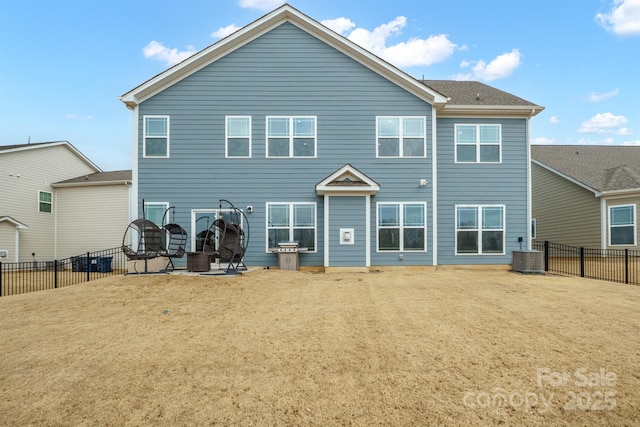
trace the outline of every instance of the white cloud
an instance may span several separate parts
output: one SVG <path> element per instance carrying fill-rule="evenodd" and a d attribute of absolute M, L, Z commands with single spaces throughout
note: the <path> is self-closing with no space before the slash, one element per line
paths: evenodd
<path fill-rule="evenodd" d="M 193 46 L 187 46 L 186 51 L 179 51 L 173 47 L 173 49 L 166 47 L 161 43 L 154 40 L 150 42 L 147 46 L 143 48 L 143 51 L 145 58 L 150 58 L 156 60 L 163 61 L 166 65 L 171 66 L 176 64 L 193 55 L 196 51 Z"/>
<path fill-rule="evenodd" d="M 93 116 L 91 115 L 83 116 L 73 113 L 69 113 L 65 115 L 65 118 L 73 120 L 77 120 L 81 121 L 86 120 L 92 120 L 93 118 Z"/>
<path fill-rule="evenodd" d="M 340 34 L 344 34 L 356 26 L 356 24 L 347 18 L 341 17 L 336 19 L 331 20 L 327 20 L 321 21 L 322 24 L 334 31 Z"/>
<path fill-rule="evenodd" d="M 636 35 L 640 35 L 640 0 L 613 0 L 613 8 L 607 13 L 598 13 L 595 17 L 596 21 L 605 29 L 619 35 L 629 36 Z"/>
<path fill-rule="evenodd" d="M 377 27 L 372 31 L 362 28 L 356 28 L 348 34 L 347 38 L 365 49 L 398 67 L 427 66 L 444 60 L 452 55 L 457 45 L 449 40 L 445 34 L 432 35 L 425 39 L 414 37 L 405 42 L 400 42 L 394 45 L 387 45 L 389 39 L 400 34 L 402 29 L 406 26 L 407 18 L 402 15 L 387 23 Z M 323 23 L 341 34 L 345 34 L 355 27 L 354 23 L 345 17 L 328 21 L 323 21 Z"/>
<path fill-rule="evenodd" d="M 558 116 L 551 116 L 549 120 L 549 122 L 555 124 L 560 123 L 560 118 L 559 120 Z"/>
<path fill-rule="evenodd" d="M 540 138 L 536 138 L 533 140 L 533 144 L 538 145 L 550 145 L 555 143 L 555 140 L 550 138 L 544 137 L 538 137 Z"/>
<path fill-rule="evenodd" d="M 624 127 L 622 127 L 614 132 L 615 135 L 622 136 L 626 136 L 633 135 L 633 131 L 631 129 Z"/>
<path fill-rule="evenodd" d="M 626 141 L 622 143 L 622 145 L 629 146 L 640 146 L 640 140 L 634 140 L 632 141 Z"/>
<path fill-rule="evenodd" d="M 599 94 L 595 92 L 590 93 L 588 96 L 588 100 L 592 102 L 600 102 L 616 96 L 617 96 L 619 92 L 619 88 L 617 88 L 613 90 L 613 91 L 601 94 Z"/>
<path fill-rule="evenodd" d="M 245 8 L 258 9 L 264 11 L 270 11 L 274 9 L 284 3 L 286 1 L 278 0 L 239 0 L 240 7 Z"/>
<path fill-rule="evenodd" d="M 460 65 L 461 68 L 471 68 L 471 72 L 458 74 L 454 78 L 457 80 L 477 80 L 490 81 L 506 77 L 512 74 L 521 64 L 521 54 L 518 49 L 513 49 L 512 51 L 498 56 L 487 64 L 484 60 L 476 61 L 463 61 Z"/>
<path fill-rule="evenodd" d="M 228 25 L 228 26 L 220 28 L 212 33 L 211 32 L 211 37 L 216 38 L 223 38 L 235 32 L 241 28 L 233 24 Z"/>
<path fill-rule="evenodd" d="M 615 129 L 627 123 L 627 120 L 625 116 L 616 116 L 608 112 L 604 113 L 599 113 L 588 120 L 582 123 L 578 130 L 580 133 L 603 134 L 611 133 L 615 131 Z"/>

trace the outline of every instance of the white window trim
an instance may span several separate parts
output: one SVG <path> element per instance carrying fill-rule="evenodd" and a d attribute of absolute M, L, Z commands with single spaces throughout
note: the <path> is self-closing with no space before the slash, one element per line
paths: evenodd
<path fill-rule="evenodd" d="M 454 125 L 454 162 L 457 164 L 501 164 L 502 162 L 502 123 L 459 123 Z M 497 144 L 493 143 L 480 143 L 480 128 L 483 126 L 498 126 L 499 130 L 499 141 Z M 458 143 L 457 138 L 459 126 L 476 126 L 476 139 L 475 143 Z M 499 160 L 494 162 L 482 161 L 480 159 L 480 145 L 498 145 L 499 151 Z M 476 156 L 476 161 L 458 161 L 457 156 L 457 149 L 458 145 L 462 145 L 475 146 Z"/>
<path fill-rule="evenodd" d="M 375 122 L 376 144 L 376 158 L 426 158 L 427 156 L 427 116 L 376 116 Z M 383 156 L 379 154 L 379 141 L 380 137 L 379 132 L 379 119 L 400 119 L 400 126 L 398 140 L 399 138 L 399 156 Z M 403 124 L 405 119 L 423 119 L 423 154 L 418 156 L 403 156 L 403 141 L 404 137 L 403 132 L 404 128 Z M 409 137 L 414 139 L 416 137 Z"/>
<path fill-rule="evenodd" d="M 310 227 L 294 227 L 293 219 L 294 217 L 294 205 L 311 205 L 314 209 L 314 224 L 313 228 L 314 232 L 314 250 L 307 251 L 307 253 L 318 253 L 318 238 L 317 240 L 318 223 L 317 202 L 266 202 L 265 219 L 265 228 L 266 232 L 265 237 L 265 253 L 271 253 L 275 248 L 269 248 L 269 209 L 271 205 L 288 205 L 289 211 L 290 224 L 288 225 L 290 239 L 292 239 L 294 234 L 294 228 L 312 228 Z M 281 226 L 276 228 L 282 228 Z"/>
<path fill-rule="evenodd" d="M 144 207 L 145 211 L 145 215 L 148 208 L 148 207 L 153 206 L 162 206 L 164 210 L 165 214 L 169 206 L 169 202 L 146 202 L 145 200 Z M 162 228 L 166 224 L 155 224 Z"/>
<path fill-rule="evenodd" d="M 39 190 L 38 193 L 38 197 L 37 212 L 40 213 L 53 214 L 53 201 L 54 203 L 53 197 L 53 193 L 48 191 Z M 51 209 L 49 212 L 43 211 L 40 208 L 41 203 L 49 203 L 51 207 Z M 40 197 L 41 197 L 41 194 L 50 194 L 51 198 L 51 202 L 43 202 Z"/>
<path fill-rule="evenodd" d="M 280 159 L 290 158 L 303 159 L 308 159 L 317 158 L 317 150 L 318 146 L 317 137 L 317 116 L 301 115 L 292 115 L 288 116 L 266 116 L 265 123 L 266 150 L 265 155 L 267 158 Z M 270 138 L 269 133 L 269 119 L 273 119 L 271 118 L 288 119 L 289 121 L 289 156 L 269 156 L 269 142 Z M 314 121 L 314 133 L 313 137 L 306 136 L 298 137 L 294 136 L 294 120 L 298 118 L 313 119 Z M 314 143 L 314 152 L 313 156 L 294 156 L 294 139 L 312 139 Z M 285 138 L 283 137 L 272 137 L 275 138 Z"/>
<path fill-rule="evenodd" d="M 506 205 L 500 204 L 460 204 L 454 206 L 454 250 L 456 256 L 500 256 L 506 254 L 506 236 L 507 232 L 506 221 Z M 481 218 L 482 209 L 488 207 L 494 208 L 498 207 L 502 208 L 502 223 L 503 241 L 502 243 L 503 251 L 500 253 L 495 252 L 485 253 L 481 252 L 482 246 L 482 216 Z M 458 237 L 458 212 L 458 208 L 478 208 L 478 213 L 479 217 L 477 219 L 478 229 L 466 229 L 462 231 L 478 231 L 478 253 L 458 253 L 458 247 L 457 243 Z M 488 231 L 501 231 L 499 230 L 493 229 Z"/>
<path fill-rule="evenodd" d="M 143 140 L 143 158 L 170 158 L 170 116 L 166 115 L 143 115 L 143 130 L 142 134 Z M 147 137 L 146 132 L 146 118 L 166 118 L 167 134 L 166 136 L 167 142 L 166 156 L 146 155 L 146 141 Z"/>
<path fill-rule="evenodd" d="M 401 252 L 420 253 L 424 253 L 428 251 L 428 233 L 427 226 L 428 222 L 427 213 L 427 203 L 419 201 L 411 202 L 413 201 L 397 202 L 389 201 L 391 202 L 376 202 L 376 253 L 397 253 Z M 404 235 L 403 230 L 405 229 L 404 222 L 404 205 L 422 205 L 424 210 L 424 248 L 420 250 L 412 249 L 404 249 Z M 382 228 L 400 228 L 400 249 L 396 250 L 381 250 L 379 246 L 379 230 Z M 379 223 L 379 207 L 382 205 L 399 205 L 400 210 L 399 221 L 399 226 L 387 227 L 381 227 Z M 415 226 L 410 226 L 406 228 L 420 228 Z"/>
<path fill-rule="evenodd" d="M 638 225 L 637 210 L 637 205 L 633 203 L 629 203 L 631 204 L 613 205 L 608 206 L 608 216 L 607 220 L 608 230 L 608 240 L 609 246 L 618 246 L 622 247 L 627 246 L 637 246 L 637 229 Z M 612 217 L 611 210 L 617 208 L 621 208 L 624 207 L 633 207 L 633 224 L 632 222 L 633 230 L 633 237 L 634 239 L 633 244 L 613 244 L 611 241 L 611 227 L 622 227 L 622 226 L 612 226 L 611 221 Z M 623 226 L 628 227 L 630 225 L 625 225 Z"/>
<path fill-rule="evenodd" d="M 252 158 L 252 117 L 248 115 L 230 115 L 225 117 L 225 158 Z M 231 119 L 238 119 L 236 118 L 249 119 L 249 132 L 248 136 L 249 142 L 249 152 L 248 156 L 230 156 L 228 153 L 229 140 L 240 137 L 229 137 L 228 132 L 228 120 Z"/>

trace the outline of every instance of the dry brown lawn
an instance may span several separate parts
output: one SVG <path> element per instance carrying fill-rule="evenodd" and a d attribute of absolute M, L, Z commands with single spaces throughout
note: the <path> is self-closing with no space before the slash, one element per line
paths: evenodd
<path fill-rule="evenodd" d="M 574 278 L 523 275 L 499 271 L 463 271 L 351 273 L 320 273 L 261 270 L 234 277 L 173 275 L 119 276 L 59 289 L 0 298 L 0 423 L 4 425 L 132 425 L 386 425 L 640 425 L 640 287 Z"/>

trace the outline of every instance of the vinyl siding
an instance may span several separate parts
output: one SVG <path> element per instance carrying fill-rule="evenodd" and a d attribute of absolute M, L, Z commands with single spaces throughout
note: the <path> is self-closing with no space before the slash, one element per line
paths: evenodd
<path fill-rule="evenodd" d="M 527 205 L 527 164 L 526 119 L 488 118 L 441 118 L 437 120 L 438 180 L 438 264 L 511 264 L 513 250 L 525 249 L 528 236 Z M 474 205 L 505 205 L 506 216 L 505 255 L 455 255 L 455 206 L 463 204 Z M 455 164 L 454 159 L 454 129 L 456 124 L 500 124 L 502 128 L 502 162 L 498 164 Z M 519 236 L 523 238 L 522 248 L 518 240 Z"/>
<path fill-rule="evenodd" d="M 7 258 L 0 258 L 0 262 L 15 262 L 16 234 L 16 228 L 14 224 L 4 221 L 0 223 L 0 250 L 5 250 L 9 252 Z"/>
<path fill-rule="evenodd" d="M 365 223 L 362 218 L 367 214 L 365 205 L 366 201 L 365 196 L 338 196 L 336 197 L 330 197 L 329 238 L 331 244 L 330 255 L 330 266 L 336 267 L 353 266 L 364 266 L 366 261 L 365 257 L 366 255 L 366 236 Z M 340 228 L 353 228 L 354 232 L 353 236 L 354 244 L 340 244 Z"/>
<path fill-rule="evenodd" d="M 88 252 L 121 247 L 123 236 L 129 223 L 128 214 L 129 186 L 122 184 L 119 185 L 106 185 L 79 187 L 65 187 L 57 189 L 58 208 L 57 213 L 59 219 L 57 229 L 57 251 L 59 259 Z"/>
<path fill-rule="evenodd" d="M 532 163 L 532 218 L 536 219 L 537 239 L 573 246 L 593 248 L 601 248 L 600 232 L 601 228 L 600 215 L 600 199 L 595 197 L 594 193 L 534 163 Z"/>
<path fill-rule="evenodd" d="M 30 227 L 20 232 L 20 248 L 19 261 L 32 261 L 32 252 L 37 260 L 50 260 L 56 258 L 55 247 L 55 223 L 58 205 L 56 190 L 49 184 L 75 177 L 96 172 L 96 170 L 83 161 L 74 153 L 64 145 L 52 146 L 0 154 L 0 170 L 9 172 L 0 174 L 0 187 L 3 193 L 0 203 L 0 214 L 8 215 Z M 38 212 L 38 191 L 45 191 L 53 194 L 53 213 Z"/>
<path fill-rule="evenodd" d="M 431 180 L 431 106 L 292 24 L 285 23 L 152 97 L 140 105 L 138 127 L 141 134 L 144 115 L 170 115 L 170 157 L 166 159 L 142 159 L 141 137 L 138 143 L 139 168 L 138 179 L 139 198 L 148 202 L 167 201 L 176 207 L 176 221 L 189 230 L 191 209 L 217 209 L 220 199 L 230 200 L 239 208 L 254 207 L 254 212 L 248 215 L 251 233 L 246 262 L 255 265 L 275 265 L 278 258 L 265 252 L 265 206 L 267 202 L 317 202 L 318 253 L 301 255 L 301 265 L 323 265 L 323 201 L 315 192 L 314 185 L 348 162 L 382 186 L 375 200 L 431 201 L 431 188 L 418 188 L 419 179 Z M 317 158 L 265 158 L 265 119 L 272 115 L 308 115 L 317 117 Z M 427 158 L 382 159 L 375 157 L 376 116 L 425 116 L 427 124 Z M 250 115 L 252 119 L 252 159 L 225 159 L 225 115 Z M 431 264 L 429 254 L 413 260 L 418 265 Z M 375 262 L 385 263 L 387 259 L 380 255 Z M 375 212 L 372 206 L 371 217 L 374 224 Z"/>

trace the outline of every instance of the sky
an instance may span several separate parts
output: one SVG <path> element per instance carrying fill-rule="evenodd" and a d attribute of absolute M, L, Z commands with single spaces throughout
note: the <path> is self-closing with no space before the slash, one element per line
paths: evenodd
<path fill-rule="evenodd" d="M 534 144 L 640 145 L 640 0 L 419 0 L 374 1 L 370 0 L 289 0 L 289 4 L 418 79 L 477 80 L 545 107 L 545 111 L 531 119 L 530 136 Z M 104 171 L 132 168 L 133 114 L 118 97 L 166 69 L 285 3 L 277 0 L 111 0 L 107 2 L 72 1 L 0 0 L 0 145 L 67 140 Z"/>

